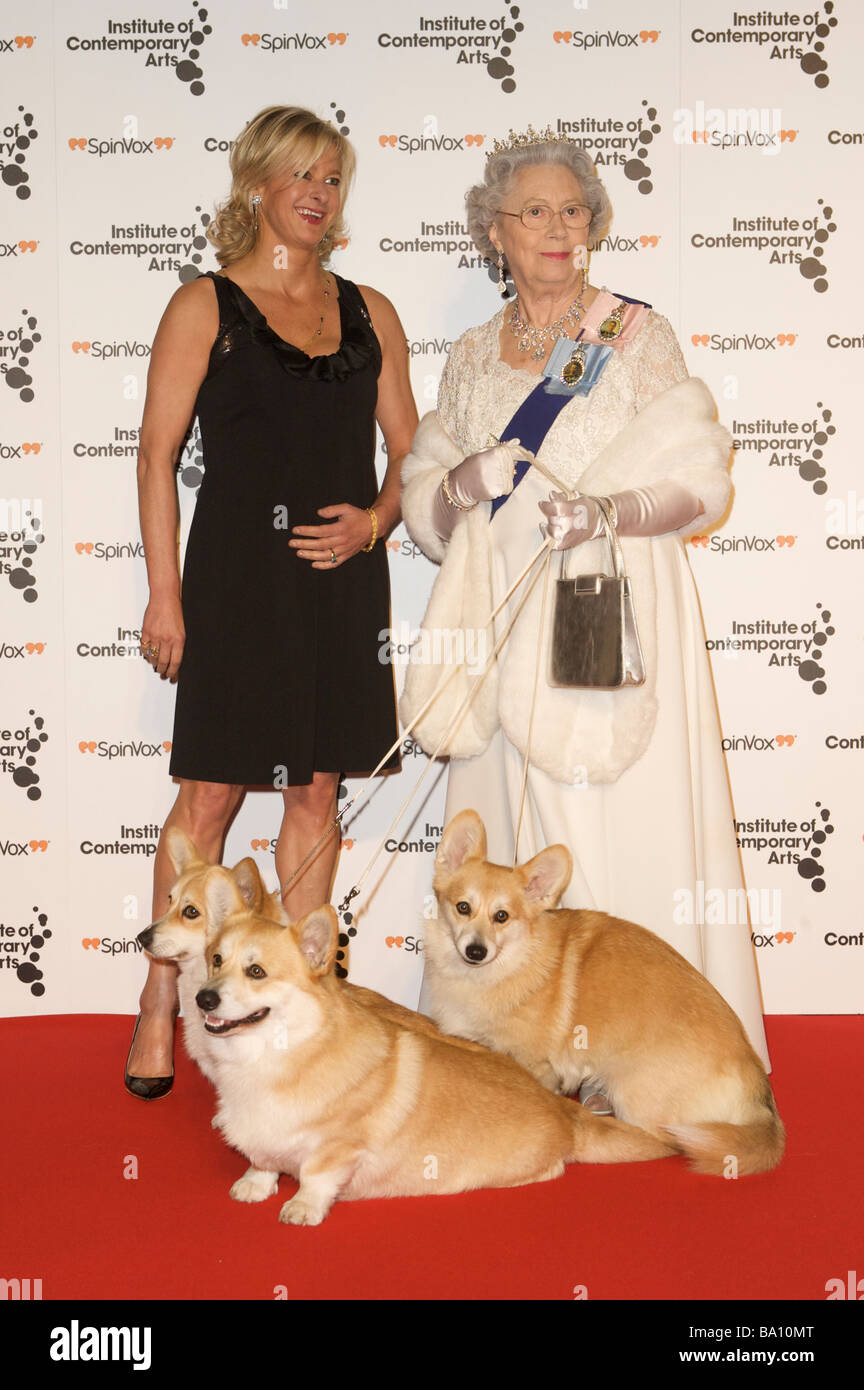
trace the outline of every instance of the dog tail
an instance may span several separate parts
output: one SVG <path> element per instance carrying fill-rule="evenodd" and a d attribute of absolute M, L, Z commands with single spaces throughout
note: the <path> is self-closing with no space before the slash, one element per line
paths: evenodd
<path fill-rule="evenodd" d="M 567 1100 L 568 1105 L 578 1113 L 571 1116 L 574 1138 L 574 1147 L 568 1162 L 604 1163 L 633 1162 L 667 1157 L 681 1151 L 674 1141 L 666 1141 L 643 1130 L 614 1118 L 594 1115 L 576 1102 Z"/>
<path fill-rule="evenodd" d="M 686 1156 L 692 1170 L 701 1173 L 729 1177 L 743 1176 L 769 1170 L 779 1163 L 785 1149 L 785 1130 L 779 1116 L 767 1076 L 758 1099 L 760 1114 L 747 1124 L 707 1123 L 662 1127 L 680 1147 Z"/>
<path fill-rule="evenodd" d="M 763 1116 L 748 1124 L 711 1123 L 663 1127 L 684 1153 L 692 1170 L 699 1173 L 730 1177 L 744 1176 L 772 1169 L 779 1163 L 785 1149 L 785 1129 L 772 1103 Z"/>

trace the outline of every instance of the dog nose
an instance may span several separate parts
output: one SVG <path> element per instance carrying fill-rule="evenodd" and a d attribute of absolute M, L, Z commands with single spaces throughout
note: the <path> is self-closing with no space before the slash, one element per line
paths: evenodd
<path fill-rule="evenodd" d="M 479 942 L 473 942 L 468 944 L 465 950 L 465 954 L 468 959 L 475 962 L 479 962 L 486 958 L 487 952 L 487 947 L 483 944 Z"/>
<path fill-rule="evenodd" d="M 155 924 L 151 924 L 139 933 L 136 939 L 143 949 L 149 949 L 151 944 L 155 928 Z"/>
<path fill-rule="evenodd" d="M 212 1013 L 217 1008 L 220 1001 L 220 996 L 215 990 L 203 988 L 196 996 L 196 1003 L 201 1010 L 206 1013 Z"/>

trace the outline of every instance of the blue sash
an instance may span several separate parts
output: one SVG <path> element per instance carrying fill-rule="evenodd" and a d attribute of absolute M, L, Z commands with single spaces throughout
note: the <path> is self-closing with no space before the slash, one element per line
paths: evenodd
<path fill-rule="evenodd" d="M 581 331 L 575 339 L 564 337 L 558 339 L 541 376 L 539 383 L 519 407 L 502 433 L 501 442 L 517 438 L 526 450 L 536 455 L 558 414 L 573 396 L 586 396 L 599 379 L 613 352 L 611 345 L 583 344 L 585 370 L 578 383 L 572 386 L 566 385 L 561 378 L 562 369 L 583 337 Z M 516 462 L 513 484 L 514 491 L 532 465 L 525 460 Z M 511 496 L 512 492 L 501 495 L 492 501 L 490 521 Z M 630 304 L 642 304 L 643 302 L 616 293 L 616 298 Z"/>

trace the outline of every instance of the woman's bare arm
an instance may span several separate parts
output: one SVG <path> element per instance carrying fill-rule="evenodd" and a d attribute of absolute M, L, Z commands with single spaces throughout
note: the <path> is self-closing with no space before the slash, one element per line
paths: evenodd
<path fill-rule="evenodd" d="M 142 625 L 142 646 L 159 648 L 151 663 L 162 676 L 175 681 L 181 661 L 185 637 L 180 598 L 176 462 L 191 422 L 199 388 L 206 375 L 210 351 L 218 330 L 218 308 L 212 284 L 202 278 L 179 288 L 164 312 L 154 341 L 151 354 L 137 468 L 140 525 L 147 567 L 150 597 Z"/>

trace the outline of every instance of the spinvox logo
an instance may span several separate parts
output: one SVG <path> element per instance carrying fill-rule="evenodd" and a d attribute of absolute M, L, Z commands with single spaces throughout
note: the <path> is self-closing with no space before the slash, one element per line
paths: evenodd
<path fill-rule="evenodd" d="M 439 133 L 437 118 L 433 116 L 425 118 L 423 133 L 417 136 L 404 134 L 381 134 L 378 138 L 379 145 L 383 148 L 394 148 L 410 155 L 420 152 L 433 152 L 461 150 L 467 147 L 481 147 L 484 142 L 484 134 L 446 135 Z"/>
<path fill-rule="evenodd" d="M 94 360 L 104 360 L 123 357 L 134 358 L 147 358 L 150 354 L 150 345 L 132 340 L 106 343 L 99 340 L 74 340 L 70 346 L 75 355 L 83 355 Z"/>
<path fill-rule="evenodd" d="M 735 552 L 755 553 L 774 552 L 785 549 L 790 551 L 795 544 L 797 537 L 789 534 L 779 535 L 773 537 L 753 535 L 729 536 L 719 534 L 710 536 L 706 535 L 694 535 L 689 538 L 691 545 L 695 548 L 699 547 L 709 552 L 723 555 Z"/>
<path fill-rule="evenodd" d="M 653 47 L 659 40 L 661 31 L 657 29 L 634 31 L 609 30 L 603 31 L 571 30 L 555 30 L 552 37 L 555 43 L 587 52 L 594 50 L 616 50 L 645 47 Z"/>
<path fill-rule="evenodd" d="M 13 242 L 8 243 L 0 241 L 0 259 L 6 260 L 36 252 L 39 244 L 37 240 L 20 239 L 17 243 Z"/>
<path fill-rule="evenodd" d="M 595 247 L 595 252 L 600 253 L 604 251 L 620 252 L 636 252 L 648 249 L 657 249 L 660 238 L 657 234 L 642 234 L 637 237 L 628 237 L 620 235 L 612 235 L 602 238 Z"/>
<path fill-rule="evenodd" d="M 97 541 L 75 542 L 75 552 L 80 556 L 90 556 L 106 562 L 118 559 L 136 559 L 144 557 L 143 544 L 139 541 L 124 541 L 118 540 L 114 542 Z"/>
<path fill-rule="evenodd" d="M 0 460 L 15 458 L 20 458 L 24 456 L 38 455 L 41 451 L 42 446 L 42 442 L 24 442 L 19 445 L 13 444 L 0 444 Z"/>
<path fill-rule="evenodd" d="M 319 34 L 302 33 L 298 32 L 276 34 L 270 33 L 243 33 L 240 38 L 244 47 L 256 49 L 263 52 L 297 51 L 315 51 L 345 45 L 348 35 L 344 32 L 331 32 Z"/>
<path fill-rule="evenodd" d="M 110 155 L 133 155 L 150 154 L 170 150 L 175 142 L 175 138 L 158 136 L 147 139 L 124 135 L 120 137 L 70 137 L 67 142 L 69 149 L 73 151 L 82 151 L 100 158 Z"/>
<path fill-rule="evenodd" d="M 695 347 L 706 347 L 713 351 L 718 351 L 722 354 L 734 351 L 769 351 L 781 347 L 793 347 L 798 340 L 798 334 L 781 332 L 771 334 L 749 333 L 741 335 L 724 335 L 717 333 L 695 333 L 691 335 L 691 344 Z"/>
<path fill-rule="evenodd" d="M 385 945 L 389 948 L 404 949 L 408 954 L 415 953 L 421 953 L 424 948 L 424 943 L 423 939 L 412 936 L 387 936 L 385 939 Z"/>
<path fill-rule="evenodd" d="M 0 659 L 25 659 L 25 656 L 40 656 L 44 651 L 46 646 L 45 642 L 12 643 L 0 640 Z"/>
<path fill-rule="evenodd" d="M 78 751 L 83 754 L 94 754 L 100 758 L 106 758 L 110 761 L 128 757 L 159 758 L 172 750 L 172 741 L 164 740 L 160 743 L 153 743 L 142 740 L 136 740 L 124 743 L 116 743 L 105 740 L 97 741 L 78 741 Z"/>

